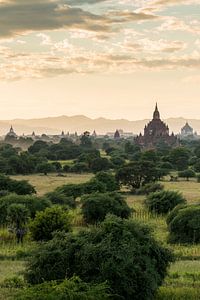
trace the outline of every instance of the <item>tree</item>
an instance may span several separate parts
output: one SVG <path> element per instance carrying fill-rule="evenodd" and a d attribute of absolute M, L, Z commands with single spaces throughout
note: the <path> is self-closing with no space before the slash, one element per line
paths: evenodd
<path fill-rule="evenodd" d="M 169 237 L 169 241 L 173 243 L 199 243 L 200 241 L 200 206 L 199 204 L 197 205 L 183 206 L 179 206 L 178 208 L 171 212 L 171 216 L 170 214 L 168 220 Z"/>
<path fill-rule="evenodd" d="M 99 182 L 100 182 L 104 184 L 106 188 L 106 191 L 110 191 L 109 192 L 118 190 L 119 188 L 119 186 L 114 175 L 111 173 L 103 171 L 99 172 L 95 175 L 95 177 Z"/>
<path fill-rule="evenodd" d="M 37 167 L 36 171 L 39 173 L 44 173 L 44 175 L 47 175 L 47 173 L 52 172 L 56 171 L 55 170 L 55 166 L 51 165 L 53 164 L 47 163 L 43 162 L 45 163 L 38 164 Z"/>
<path fill-rule="evenodd" d="M 164 188 L 164 186 L 157 182 L 153 183 L 149 183 L 143 186 L 138 190 L 137 189 L 137 194 L 142 195 L 148 195 L 155 192 L 162 191 Z"/>
<path fill-rule="evenodd" d="M 131 214 L 132 211 L 127 204 L 125 200 L 122 196 L 117 193 L 97 193 L 95 194 L 90 194 L 92 195 L 82 197 L 81 201 L 82 205 L 81 209 L 85 222 L 90 224 L 94 224 L 98 222 L 100 222 L 104 220 L 107 214 L 111 213 L 122 218 L 128 218 Z"/>
<path fill-rule="evenodd" d="M 3 225 L 8 225 L 8 210 L 10 205 L 15 204 L 19 204 L 23 205 L 28 209 L 30 217 L 34 218 L 37 211 L 41 211 L 45 209 L 46 208 L 51 206 L 51 202 L 48 199 L 34 196 L 26 195 L 22 195 L 10 194 L 8 195 L 0 198 L 0 224 Z"/>
<path fill-rule="evenodd" d="M 54 192 L 50 192 L 45 195 L 53 204 L 62 205 L 68 206 L 68 207 L 73 209 L 76 208 L 76 202 L 73 196 L 67 196 L 63 193 L 58 191 L 52 191 Z"/>
<path fill-rule="evenodd" d="M 8 191 L 11 192 L 15 192 L 16 194 L 23 195 L 31 194 L 36 193 L 36 191 L 34 187 L 26 181 L 24 180 L 18 181 L 20 180 L 14 180 L 6 176 L 2 175 L 0 175 L 0 190 Z"/>
<path fill-rule="evenodd" d="M 184 197 L 179 192 L 173 191 L 159 191 L 161 192 L 156 192 L 149 194 L 145 200 L 145 205 L 149 211 L 154 212 L 160 214 L 165 214 L 172 210 L 177 205 L 186 203 L 186 201 Z"/>
<path fill-rule="evenodd" d="M 106 158 L 97 158 L 92 161 L 90 166 L 91 170 L 95 173 L 102 171 L 106 171 L 110 169 L 112 165 L 110 161 Z"/>
<path fill-rule="evenodd" d="M 182 178 L 186 178 L 186 179 L 188 182 L 190 178 L 192 178 L 196 177 L 196 173 L 192 170 L 190 169 L 186 169 L 188 170 L 180 171 L 178 172 L 178 176 Z"/>
<path fill-rule="evenodd" d="M 125 159 L 120 156 L 115 155 L 111 157 L 111 162 L 115 167 L 116 168 L 122 167 L 125 163 Z"/>
<path fill-rule="evenodd" d="M 86 163 L 82 162 L 80 162 L 75 164 L 71 167 L 70 171 L 74 173 L 80 173 L 89 172 L 89 169 Z"/>
<path fill-rule="evenodd" d="M 49 148 L 49 146 L 47 142 L 43 141 L 37 141 L 32 145 L 30 146 L 28 150 L 31 154 L 35 154 L 36 153 L 41 152 L 41 150 L 48 150 Z"/>
<path fill-rule="evenodd" d="M 57 233 L 52 240 L 40 246 L 30 258 L 29 264 L 26 273 L 26 278 L 29 283 L 36 284 L 46 281 L 57 280 L 62 280 L 66 278 L 70 278 L 75 274 L 88 283 L 98 283 L 107 282 L 111 289 L 112 293 L 119 296 L 125 300 L 153 300 L 155 296 L 155 292 L 162 283 L 167 272 L 167 268 L 172 258 L 170 251 L 160 245 L 152 236 L 149 229 L 145 226 L 131 220 L 124 220 L 115 216 L 110 216 L 99 226 L 90 228 L 81 232 L 65 234 L 63 233 Z"/>
<path fill-rule="evenodd" d="M 32 238 L 36 241 L 46 241 L 52 239 L 53 235 L 53 232 L 58 231 L 63 231 L 68 232 L 70 229 L 70 219 L 68 213 L 60 207 L 56 206 L 54 206 L 50 208 L 46 208 L 45 211 L 37 213 L 35 219 L 31 222 L 29 227 L 31 234 Z"/>
<path fill-rule="evenodd" d="M 147 161 L 137 161 L 139 162 L 134 162 L 124 167 L 119 169 L 116 173 L 116 178 L 119 183 L 122 184 L 126 185 L 130 187 L 134 190 L 139 188 L 143 185 L 147 184 L 147 183 L 156 181 L 158 178 L 158 171 L 156 168 L 154 163 Z"/>
<path fill-rule="evenodd" d="M 170 161 L 176 170 L 180 171 L 184 170 L 188 168 L 188 166 L 190 155 L 188 149 L 187 149 L 183 147 L 179 147 L 172 149 L 169 155 L 169 159 Z"/>
<path fill-rule="evenodd" d="M 26 232 L 25 227 L 27 222 L 29 218 L 29 212 L 25 205 L 19 204 L 11 204 L 8 208 L 7 216 L 9 224 L 10 226 L 11 224 L 12 228 L 14 227 L 15 232 L 17 240 L 17 243 L 21 242 L 19 241 L 23 242 L 23 238 Z"/>

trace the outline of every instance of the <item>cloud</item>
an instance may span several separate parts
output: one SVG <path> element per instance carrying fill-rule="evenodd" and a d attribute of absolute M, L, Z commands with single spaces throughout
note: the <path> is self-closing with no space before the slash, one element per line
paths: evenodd
<path fill-rule="evenodd" d="M 112 26 L 119 23 L 124 23 L 132 21 L 149 20 L 156 18 L 156 16 L 150 14 L 131 12 L 113 12 L 102 15 L 90 12 L 78 7 L 72 7 L 66 4 L 69 1 L 59 0 L 9 0 L 0 4 L 0 18 L 1 22 L 0 31 L 0 38 L 13 37 L 35 31 L 55 30 L 76 28 L 96 32 L 110 32 L 113 30 Z"/>
<path fill-rule="evenodd" d="M 48 0 L 15 0 L 11 0 L 8 2 L 3 2 L 0 6 L 0 18 L 1 22 L 0 31 L 0 37 L 3 38 L 7 37 L 11 37 L 33 31 L 54 30 L 69 28 L 78 28 L 97 32 L 100 31 L 104 32 L 110 30 L 111 23 L 109 19 L 104 16 L 99 15 L 91 13 L 92 12 L 85 11 L 80 8 L 74 8 L 63 4 L 63 1 L 55 0 L 54 1 Z"/>
<path fill-rule="evenodd" d="M 141 1 L 141 5 L 139 7 L 138 11 L 145 12 L 145 13 L 161 11 L 170 6 L 182 5 L 186 5 L 197 4 L 199 5 L 199 0 L 149 0 L 145 1 Z"/>

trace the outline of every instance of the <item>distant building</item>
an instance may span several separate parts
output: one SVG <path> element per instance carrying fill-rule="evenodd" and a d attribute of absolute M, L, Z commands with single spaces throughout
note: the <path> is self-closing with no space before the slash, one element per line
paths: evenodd
<path fill-rule="evenodd" d="M 186 124 L 181 128 L 181 132 L 179 136 L 181 140 L 182 139 L 188 139 L 192 140 L 195 139 L 199 139 L 199 136 L 198 136 L 196 131 L 195 133 L 193 129 L 188 123 L 187 121 Z"/>
<path fill-rule="evenodd" d="M 120 137 L 120 133 L 119 130 L 116 130 L 115 134 L 114 132 L 114 139 L 120 139 L 121 135 Z"/>
<path fill-rule="evenodd" d="M 170 136 L 169 132 L 169 128 L 160 118 L 160 114 L 158 109 L 157 102 L 156 105 L 155 110 L 153 114 L 153 119 L 146 125 L 145 126 L 144 131 L 144 135 L 140 134 L 135 138 L 135 142 L 139 145 L 146 148 L 154 148 L 157 144 L 162 143 L 164 143 L 171 146 L 175 146 L 178 145 L 178 141 L 177 137 L 176 137 L 173 132 Z"/>
<path fill-rule="evenodd" d="M 125 132 L 121 129 L 120 129 L 118 130 L 117 130 L 114 132 L 108 132 L 107 131 L 106 136 L 110 138 L 115 138 L 115 134 L 117 134 L 117 136 L 119 132 L 120 138 L 129 138 L 134 136 L 132 132 Z M 118 131 L 118 133 L 116 132 Z"/>
<path fill-rule="evenodd" d="M 16 140 L 18 137 L 14 130 L 12 126 L 11 125 L 10 131 L 6 134 L 5 138 L 5 142 L 6 141 Z"/>
<path fill-rule="evenodd" d="M 95 130 L 94 130 L 92 134 L 92 137 L 96 138 L 97 136 L 97 134 Z"/>

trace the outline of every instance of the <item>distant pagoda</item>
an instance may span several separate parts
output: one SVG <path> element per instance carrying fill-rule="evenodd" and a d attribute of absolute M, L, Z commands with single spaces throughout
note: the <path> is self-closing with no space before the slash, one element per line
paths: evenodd
<path fill-rule="evenodd" d="M 144 131 L 144 135 L 140 134 L 135 139 L 136 144 L 137 144 L 145 148 L 153 148 L 160 143 L 164 143 L 170 146 L 174 146 L 178 145 L 178 141 L 177 137 L 176 137 L 173 132 L 170 136 L 169 132 L 169 128 L 160 118 L 160 114 L 159 112 L 157 102 L 156 105 L 155 110 L 153 114 L 153 119 L 146 125 L 145 126 Z"/>

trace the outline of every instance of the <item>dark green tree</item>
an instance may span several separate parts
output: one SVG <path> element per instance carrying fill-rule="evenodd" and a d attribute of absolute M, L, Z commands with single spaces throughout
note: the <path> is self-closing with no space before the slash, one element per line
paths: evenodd
<path fill-rule="evenodd" d="M 54 206 L 50 208 L 46 208 L 45 211 L 39 212 L 36 215 L 35 219 L 30 223 L 29 227 L 32 238 L 36 241 L 46 241 L 52 239 L 53 235 L 53 232 L 58 231 L 63 231 L 67 232 L 71 229 L 70 222 L 70 218 L 67 211 L 63 210 L 60 206 Z"/>
<path fill-rule="evenodd" d="M 173 191 L 158 191 L 160 192 L 156 192 L 149 194 L 145 200 L 145 205 L 149 211 L 154 212 L 160 214 L 165 214 L 169 212 L 174 209 L 175 206 L 186 203 L 186 201 L 184 197 L 179 192 Z"/>
<path fill-rule="evenodd" d="M 180 206 L 174 211 L 172 211 L 168 218 L 169 237 L 169 241 L 173 243 L 200 243 L 200 206 L 199 204 L 197 205 L 184 206 Z"/>
<path fill-rule="evenodd" d="M 149 161 L 145 161 L 141 160 L 141 161 L 131 163 L 128 165 L 124 167 L 119 169 L 116 173 L 116 178 L 119 183 L 125 185 L 129 186 L 132 190 L 137 189 L 146 184 L 152 182 L 156 181 L 158 179 L 159 175 L 158 171 L 154 163 Z"/>
<path fill-rule="evenodd" d="M 132 210 L 127 204 L 125 200 L 120 194 L 116 193 L 97 193 L 95 194 L 90 194 L 92 195 L 82 197 L 81 201 L 82 205 L 81 209 L 85 222 L 90 224 L 94 224 L 98 222 L 100 222 L 104 220 L 107 214 L 113 214 L 122 218 L 128 218 L 131 214 Z"/>
<path fill-rule="evenodd" d="M 115 216 L 109 216 L 100 226 L 94 227 L 78 233 L 68 233 L 70 234 L 59 233 L 50 241 L 42 245 L 38 249 L 31 257 L 26 274 L 26 278 L 29 283 L 35 284 L 53 280 L 62 280 L 66 278 L 70 278 L 75 274 L 88 283 L 101 283 L 106 281 L 111 289 L 111 293 L 119 295 L 123 300 L 153 300 L 157 289 L 162 284 L 172 257 L 171 253 L 160 245 L 152 236 L 149 229 L 145 226 L 130 220 L 124 220 Z"/>

